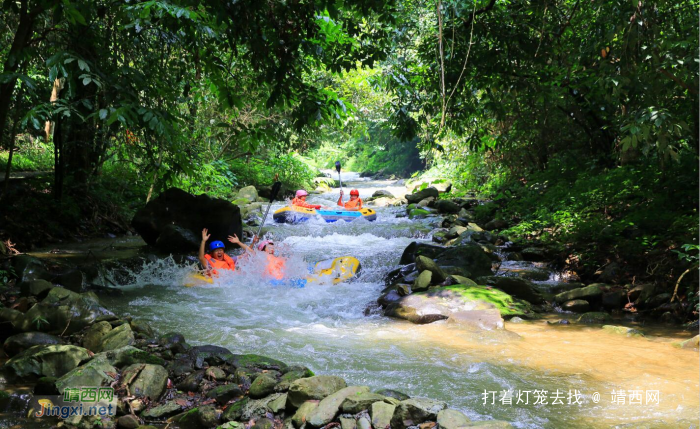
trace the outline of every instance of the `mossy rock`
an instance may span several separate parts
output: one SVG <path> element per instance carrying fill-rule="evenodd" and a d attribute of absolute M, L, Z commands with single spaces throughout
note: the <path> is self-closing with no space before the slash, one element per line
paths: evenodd
<path fill-rule="evenodd" d="M 264 397 L 274 392 L 277 381 L 275 378 L 267 374 L 262 374 L 255 379 L 251 385 L 249 390 L 249 394 L 251 398 L 255 399 L 259 399 Z"/>
<path fill-rule="evenodd" d="M 588 312 L 580 316 L 577 321 L 578 323 L 595 324 L 600 324 L 611 321 L 611 317 L 608 313 L 600 312 Z"/>
<path fill-rule="evenodd" d="M 602 329 L 609 332 L 621 335 L 625 335 L 629 337 L 644 337 L 644 334 L 640 331 L 636 329 L 624 326 L 612 325 L 603 325 Z"/>
<path fill-rule="evenodd" d="M 235 421 L 241 419 L 243 415 L 244 410 L 250 399 L 245 397 L 240 400 L 235 402 L 227 407 L 222 416 L 224 421 Z"/>
<path fill-rule="evenodd" d="M 452 291 L 458 294 L 466 300 L 480 300 L 488 302 L 494 305 L 499 311 L 502 317 L 527 316 L 533 314 L 532 305 L 526 301 L 518 299 L 498 289 L 492 288 L 488 288 L 485 286 L 459 285 L 445 286 L 443 289 Z"/>
<path fill-rule="evenodd" d="M 251 202 L 249 199 L 245 198 L 238 198 L 234 200 L 233 199 L 232 203 L 240 207 L 240 206 L 244 206 L 250 204 Z"/>
<path fill-rule="evenodd" d="M 287 364 L 278 360 L 264 356 L 253 354 L 245 354 L 241 355 L 233 355 L 229 362 L 238 368 L 273 369 L 284 371 L 287 367 Z"/>
<path fill-rule="evenodd" d="M 422 209 L 417 208 L 409 211 L 408 215 L 409 219 L 422 218 L 424 218 L 431 214 L 429 211 Z"/>

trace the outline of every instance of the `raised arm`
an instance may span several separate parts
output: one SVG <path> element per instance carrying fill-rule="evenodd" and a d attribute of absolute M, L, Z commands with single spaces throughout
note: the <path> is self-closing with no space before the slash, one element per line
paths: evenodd
<path fill-rule="evenodd" d="M 210 234 L 208 234 L 208 230 L 209 229 L 205 228 L 202 231 L 202 239 L 200 245 L 199 251 L 198 258 L 204 269 L 209 270 L 208 262 L 207 261 L 204 255 L 205 255 L 205 248 L 207 240 L 210 238 Z"/>
<path fill-rule="evenodd" d="M 251 247 L 240 241 L 236 234 L 233 235 L 228 237 L 228 241 L 234 244 L 236 244 L 243 248 L 246 252 L 252 253 L 254 251 Z"/>
<path fill-rule="evenodd" d="M 344 207 L 343 200 L 343 196 L 344 194 L 342 190 L 340 190 L 340 195 L 337 204 L 339 206 Z"/>

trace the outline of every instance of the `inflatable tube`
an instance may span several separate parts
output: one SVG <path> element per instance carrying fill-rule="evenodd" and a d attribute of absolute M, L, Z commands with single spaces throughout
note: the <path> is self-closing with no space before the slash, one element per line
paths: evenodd
<path fill-rule="evenodd" d="M 320 261 L 310 268 L 310 274 L 304 279 L 294 279 L 272 280 L 269 282 L 275 286 L 287 286 L 301 288 L 310 283 L 337 284 L 351 279 L 357 276 L 362 268 L 360 262 L 357 258 L 350 256 L 344 256 Z M 187 274 L 183 282 L 184 287 L 206 286 L 214 283 L 212 278 L 197 272 Z"/>
<path fill-rule="evenodd" d="M 273 218 L 276 223 L 287 223 L 294 224 L 307 221 L 314 217 L 320 217 L 329 223 L 335 222 L 341 220 L 349 222 L 361 218 L 372 221 L 376 220 L 377 216 L 376 212 L 372 209 L 368 208 L 364 208 L 358 211 L 340 210 L 314 209 L 306 208 L 295 206 L 286 206 L 276 210 L 273 214 Z"/>

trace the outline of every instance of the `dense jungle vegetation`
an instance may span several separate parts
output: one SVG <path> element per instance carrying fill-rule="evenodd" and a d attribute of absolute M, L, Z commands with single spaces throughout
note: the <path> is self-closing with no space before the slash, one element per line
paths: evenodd
<path fill-rule="evenodd" d="M 509 222 L 506 231 L 513 239 L 540 241 L 557 247 L 562 265 L 587 274 L 615 265 L 629 281 L 650 280 L 678 288 L 679 297 L 697 302 L 698 234 L 698 1 L 631 1 L 585 2 L 574 0 L 512 2 L 499 0 L 451 1 L 203 1 L 3 0 L 0 21 L 0 164 L 3 168 L 0 237 L 25 249 L 36 243 L 104 232 L 125 233 L 133 211 L 158 192 L 172 186 L 227 198 L 243 185 L 269 186 L 277 173 L 288 189 L 310 186 L 318 170 L 340 160 L 346 169 L 375 174 L 444 178 L 453 182 L 453 195 L 472 194 L 489 201 L 478 209 L 484 220 L 496 217 Z M 7 179 L 12 171 L 46 172 L 21 181 Z"/>

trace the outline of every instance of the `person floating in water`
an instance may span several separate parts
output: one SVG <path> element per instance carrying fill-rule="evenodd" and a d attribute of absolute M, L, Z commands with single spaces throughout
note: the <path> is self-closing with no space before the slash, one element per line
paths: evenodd
<path fill-rule="evenodd" d="M 235 270 L 235 260 L 224 252 L 225 244 L 221 241 L 214 241 L 209 244 L 209 254 L 205 253 L 206 242 L 210 239 L 210 235 L 207 228 L 202 229 L 202 240 L 200 246 L 198 258 L 205 270 L 207 275 L 211 276 L 215 276 L 219 274 L 218 270 Z M 253 251 L 250 247 L 240 241 L 236 235 L 228 236 L 228 241 L 241 247 L 247 252 Z"/>
<path fill-rule="evenodd" d="M 343 207 L 347 210 L 354 211 L 358 211 L 362 209 L 362 201 L 359 197 L 359 192 L 356 188 L 350 191 L 350 199 L 347 203 L 343 203 L 343 197 L 344 193 L 341 189 L 339 199 L 337 203 L 339 206 Z"/>
<path fill-rule="evenodd" d="M 271 240 L 266 240 L 258 243 L 258 250 L 266 253 L 266 261 L 267 265 L 265 270 L 266 274 L 276 280 L 280 280 L 284 278 L 284 274 L 286 262 L 285 258 L 273 255 L 275 251 L 274 244 Z"/>
<path fill-rule="evenodd" d="M 300 207 L 317 209 L 321 209 L 322 205 L 313 205 L 306 202 L 306 197 L 308 196 L 308 192 L 304 190 L 297 190 L 295 196 L 295 197 L 292 201 L 292 205 Z"/>

